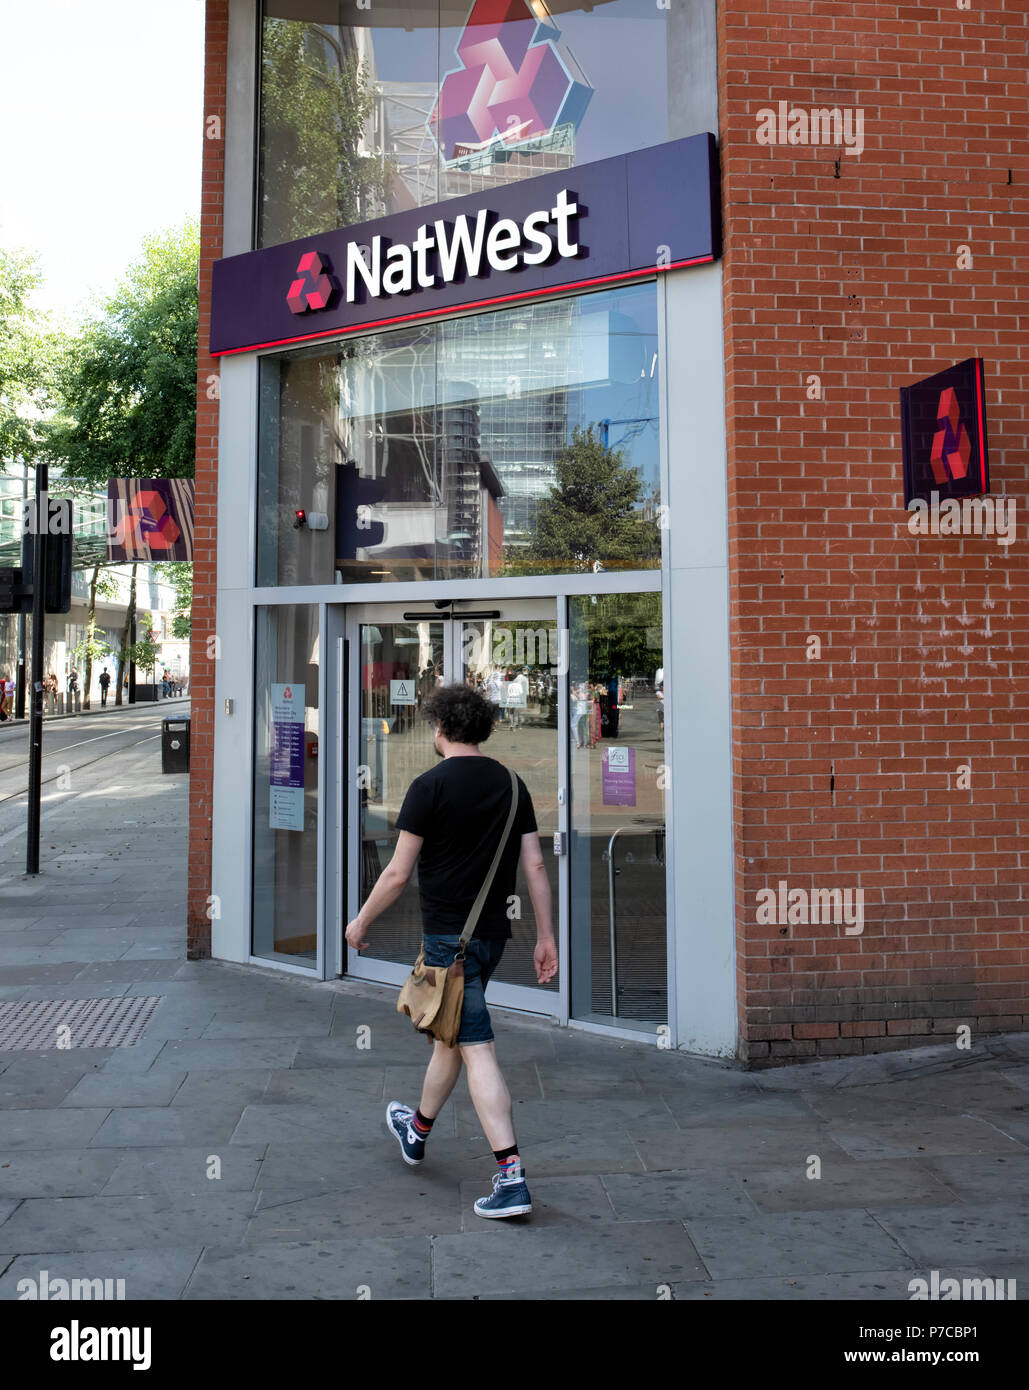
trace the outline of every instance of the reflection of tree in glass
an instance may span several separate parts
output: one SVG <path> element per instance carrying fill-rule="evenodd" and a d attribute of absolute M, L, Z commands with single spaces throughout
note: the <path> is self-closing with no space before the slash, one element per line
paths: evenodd
<path fill-rule="evenodd" d="M 365 130 L 375 102 L 367 71 L 356 52 L 345 53 L 337 30 L 320 25 L 267 18 L 263 31 L 261 114 L 261 244 L 271 245 L 380 216 L 388 186 L 395 173 L 392 161 L 366 151 Z"/>
<path fill-rule="evenodd" d="M 641 510 L 643 487 L 640 469 L 626 465 L 621 450 L 605 448 L 591 424 L 587 429 L 575 428 L 571 442 L 555 457 L 556 482 L 537 508 L 534 537 L 528 547 L 506 551 L 504 574 L 523 574 L 547 572 L 591 572 L 598 566 L 615 570 L 656 568 L 660 565 L 661 544 L 658 523 Z"/>
<path fill-rule="evenodd" d="M 662 620 L 661 595 L 655 592 L 639 594 L 600 594 L 584 604 L 578 621 L 573 617 L 571 636 L 573 679 L 581 676 L 581 657 L 577 654 L 578 646 L 584 639 L 588 642 L 588 681 L 606 684 L 613 676 L 642 677 L 651 682 L 658 667 L 662 665 L 662 650 L 648 645 L 655 632 L 660 633 Z"/>

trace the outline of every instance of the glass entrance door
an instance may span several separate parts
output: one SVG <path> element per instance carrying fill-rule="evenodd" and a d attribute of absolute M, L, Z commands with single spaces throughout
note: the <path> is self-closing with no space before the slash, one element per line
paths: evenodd
<path fill-rule="evenodd" d="M 358 955 L 342 939 L 342 929 L 363 903 L 392 855 L 397 838 L 396 819 L 411 780 L 436 765 L 431 723 L 420 712 L 425 698 L 439 685 L 465 681 L 499 705 L 499 718 L 482 752 L 515 769 L 530 791 L 551 886 L 553 919 L 561 966 L 557 977 L 543 987 L 537 984 L 533 962 L 535 918 L 521 871 L 511 909 L 512 938 L 490 988 L 491 1003 L 567 1018 L 564 923 L 565 861 L 560 851 L 567 842 L 565 699 L 566 667 L 553 598 L 512 602 L 460 601 L 437 609 L 432 602 L 365 606 L 348 609 L 350 724 L 340 793 L 348 803 L 344 900 L 338 926 L 337 956 L 353 976 L 400 984 L 417 955 L 422 934 L 416 874 L 405 892 L 373 925 L 369 950 Z"/>

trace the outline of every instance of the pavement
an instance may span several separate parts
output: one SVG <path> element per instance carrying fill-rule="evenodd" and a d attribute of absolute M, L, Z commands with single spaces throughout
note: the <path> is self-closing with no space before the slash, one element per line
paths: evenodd
<path fill-rule="evenodd" d="M 153 738 L 86 765 L 44 802 L 42 874 L 24 878 L 13 801 L 0 812 L 0 959 L 0 1299 L 18 1299 L 24 1279 L 123 1279 L 127 1299 L 744 1300 L 907 1300 L 913 1278 L 1015 1278 L 1020 1298 L 1029 1288 L 1029 1034 L 974 1039 L 968 1051 L 945 1046 L 748 1073 L 735 1066 L 542 1024 L 494 1009 L 497 1049 L 514 1101 L 516 1129 L 535 1208 L 531 1217 L 488 1222 L 473 1215 L 472 1200 L 489 1192 L 494 1163 L 462 1081 L 436 1123 L 422 1167 L 408 1168 L 383 1123 L 388 1100 L 416 1103 L 428 1047 L 395 1012 L 395 991 L 350 981 L 316 982 L 255 967 L 184 960 L 187 777 L 162 774 Z M 83 1047 L 72 1026 L 69 1046 L 9 1050 L 10 1004 L 81 999 L 132 1002 L 157 1001 L 136 1043 Z"/>

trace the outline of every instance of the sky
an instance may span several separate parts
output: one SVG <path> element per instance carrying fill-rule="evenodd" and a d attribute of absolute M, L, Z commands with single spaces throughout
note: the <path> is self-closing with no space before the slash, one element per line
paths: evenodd
<path fill-rule="evenodd" d="M 32 251 L 46 279 L 34 302 L 70 322 L 87 313 L 91 294 L 103 297 L 113 291 L 126 266 L 139 255 L 143 236 L 177 225 L 199 210 L 203 120 L 203 0 L 0 0 L 0 246 Z"/>

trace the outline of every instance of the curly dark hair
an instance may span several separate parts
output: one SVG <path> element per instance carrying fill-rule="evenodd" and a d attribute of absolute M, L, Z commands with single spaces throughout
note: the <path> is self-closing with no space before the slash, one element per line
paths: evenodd
<path fill-rule="evenodd" d="M 475 745 L 483 743 L 490 736 L 500 708 L 476 690 L 462 684 L 453 684 L 436 690 L 425 699 L 422 706 L 423 715 L 439 724 L 444 737 L 451 742 Z"/>

